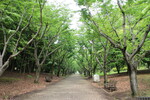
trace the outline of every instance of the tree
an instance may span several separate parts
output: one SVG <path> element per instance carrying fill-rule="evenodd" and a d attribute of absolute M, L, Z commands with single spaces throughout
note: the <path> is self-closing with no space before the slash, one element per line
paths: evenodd
<path fill-rule="evenodd" d="M 4 72 L 7 68 L 8 68 L 10 60 L 18 55 L 27 48 L 30 43 L 37 37 L 41 30 L 42 26 L 42 13 L 45 3 L 45 1 L 39 0 L 31 7 L 33 8 L 28 8 L 25 6 L 27 5 L 21 2 L 16 2 L 7 1 L 6 5 L 5 6 L 5 2 L 1 1 L 3 5 L 2 7 L 3 9 L 1 13 L 1 30 L 3 33 L 3 40 L 2 57 L 3 61 L 7 50 L 8 50 L 9 46 L 10 45 L 14 45 L 9 49 L 11 49 L 11 53 L 7 59 L 0 67 L 0 77 Z M 33 35 L 30 39 L 26 39 L 22 36 L 24 32 L 30 25 L 33 14 L 35 14 L 34 12 L 36 4 L 37 5 L 39 6 L 36 10 L 37 11 L 39 11 L 39 19 L 40 17 L 39 24 L 41 25 L 37 26 L 37 30 L 36 30 L 35 34 L 31 34 Z M 9 27 L 12 29 L 7 29 L 6 22 L 8 22 L 10 24 L 9 22 L 12 21 L 15 23 L 15 21 L 9 16 L 13 15 L 15 17 L 19 18 L 17 25 L 13 26 L 15 27 Z M 17 6 L 24 8 L 26 9 L 24 10 L 22 14 L 18 13 L 17 13 L 11 12 L 11 7 L 15 9 L 16 11 L 20 12 L 19 11 L 17 8 Z M 29 6 L 30 4 L 30 2 L 26 1 L 25 1 Z M 28 20 L 24 22 L 24 18 L 27 18 L 25 17 L 29 17 L 25 20 Z M 17 3 L 16 9 L 14 6 L 15 3 Z M 26 12 L 30 9 L 32 12 Z M 38 8 L 40 9 L 38 10 L 37 10 Z M 23 44 L 23 45 L 20 44 L 24 43 Z M 31 2 L 33 3 L 32 0 Z M 25 14 L 28 13 L 30 14 Z M 12 2 L 12 6 L 11 4 Z M 27 9 L 27 11 L 25 10 Z M 22 5 L 19 5 L 20 4 Z"/>
<path fill-rule="evenodd" d="M 57 51 L 59 49 L 63 47 L 64 46 L 60 43 L 54 43 L 59 40 L 57 39 L 62 37 L 61 36 L 65 35 L 66 34 L 65 31 L 68 30 L 69 18 L 70 17 L 69 14 L 68 15 L 64 15 L 64 13 L 69 13 L 67 12 L 69 11 L 63 8 L 59 8 L 53 7 L 51 8 L 47 6 L 44 10 L 43 23 L 45 23 L 45 27 L 43 27 L 43 30 L 39 36 L 34 42 L 34 55 L 36 63 L 37 68 L 36 71 L 36 76 L 35 83 L 38 83 L 39 78 L 42 67 L 43 69 L 43 64 L 44 64 L 48 56 L 49 56 L 53 53 Z M 62 63 L 63 59 L 61 62 Z M 60 12 L 61 10 L 61 14 Z M 54 13 L 55 11 L 55 15 Z"/>
<path fill-rule="evenodd" d="M 98 11 L 96 15 L 92 15 L 89 9 L 89 5 L 86 5 L 87 7 L 83 9 L 82 8 L 83 16 L 88 22 L 88 23 L 95 32 L 99 33 L 99 35 L 104 37 L 105 38 L 110 42 L 112 46 L 121 50 L 122 54 L 124 57 L 124 59 L 128 67 L 128 71 L 130 80 L 130 84 L 133 97 L 134 96 L 136 96 L 138 91 L 137 85 L 137 75 L 136 77 L 137 67 L 136 56 L 137 54 L 141 49 L 147 37 L 150 30 L 149 19 L 150 21 L 149 12 L 149 7 L 147 4 L 150 2 L 148 1 L 142 0 L 132 1 L 132 0 L 125 2 L 120 3 L 120 0 L 117 0 L 117 5 L 119 6 L 114 6 L 110 4 L 110 0 L 107 1 L 109 2 L 105 2 L 101 3 L 100 7 L 98 6 L 95 7 L 101 8 L 99 12 Z M 141 35 L 143 35 L 142 37 L 141 39 Z"/>

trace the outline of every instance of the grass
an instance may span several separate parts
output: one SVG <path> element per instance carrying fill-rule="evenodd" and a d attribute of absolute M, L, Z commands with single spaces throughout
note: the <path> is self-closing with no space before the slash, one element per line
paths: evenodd
<path fill-rule="evenodd" d="M 33 76 L 31 75 L 27 75 L 27 78 L 33 78 Z"/>
<path fill-rule="evenodd" d="M 112 69 L 110 72 L 107 72 L 107 75 L 118 74 L 116 70 L 115 73 Z M 144 66 L 140 66 L 142 67 L 138 68 L 138 70 L 146 70 L 148 69 Z M 102 73 L 104 72 L 97 72 L 99 73 L 95 73 L 101 76 L 105 75 Z M 120 73 L 127 72 L 127 70 L 120 70 Z"/>
<path fill-rule="evenodd" d="M 10 83 L 15 82 L 21 80 L 17 78 L 4 77 L 1 77 L 0 80 L 1 83 Z"/>
<path fill-rule="evenodd" d="M 106 75 L 118 74 L 117 72 L 111 71 L 106 73 L 108 74 Z M 105 75 L 103 73 L 103 72 L 99 73 L 95 73 L 101 76 Z M 126 71 L 120 71 L 120 73 L 124 72 L 128 72 Z"/>

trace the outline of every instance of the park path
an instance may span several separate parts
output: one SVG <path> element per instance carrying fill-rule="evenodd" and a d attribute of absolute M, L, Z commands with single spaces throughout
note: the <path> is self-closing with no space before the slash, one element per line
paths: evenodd
<path fill-rule="evenodd" d="M 113 100 L 113 99 L 107 96 L 102 89 L 98 89 L 92 86 L 91 86 L 90 82 L 89 82 L 81 77 L 80 75 L 74 74 L 76 75 L 72 75 L 61 81 L 55 84 L 48 86 L 47 88 L 40 91 L 35 92 L 31 93 L 28 93 L 24 95 L 20 96 L 14 99 L 17 100 Z"/>

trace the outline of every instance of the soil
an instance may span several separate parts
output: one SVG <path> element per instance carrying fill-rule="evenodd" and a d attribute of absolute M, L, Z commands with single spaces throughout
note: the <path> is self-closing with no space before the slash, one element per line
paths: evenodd
<path fill-rule="evenodd" d="M 124 74 L 125 75 L 120 74 L 122 75 L 115 74 L 117 75 L 112 75 L 108 76 L 108 81 L 111 80 L 116 80 L 117 82 L 116 87 L 117 85 L 117 91 L 109 92 L 108 91 L 104 89 L 104 82 L 103 84 L 104 80 L 103 77 L 101 77 L 100 82 L 101 83 L 96 83 L 92 82 L 92 81 L 91 79 L 91 84 L 94 86 L 98 88 L 103 88 L 105 91 L 106 92 L 110 94 L 112 96 L 116 98 L 116 100 L 133 100 L 131 96 L 130 83 L 128 75 Z M 150 74 L 139 74 L 138 77 L 138 88 L 140 92 L 141 93 L 144 91 L 149 89 L 150 91 L 150 87 L 148 83 L 146 84 L 142 82 L 142 80 L 145 76 L 149 76 Z M 140 95 L 138 96 L 143 96 L 142 94 L 138 94 Z"/>
<path fill-rule="evenodd" d="M 1 78 L 5 77 L 10 78 L 16 78 L 17 80 L 18 81 L 6 82 L 0 82 L 0 100 L 11 100 L 11 98 L 13 98 L 15 96 L 27 93 L 35 90 L 39 90 L 45 88 L 47 85 L 55 83 L 61 80 L 63 78 L 59 78 L 55 76 L 53 77 L 52 82 L 45 82 L 45 78 L 46 74 L 42 74 L 39 80 L 39 83 L 35 84 L 34 82 L 34 78 L 35 74 L 34 73 L 30 74 L 26 74 L 12 73 L 7 72 L 7 73 L 4 74 Z"/>

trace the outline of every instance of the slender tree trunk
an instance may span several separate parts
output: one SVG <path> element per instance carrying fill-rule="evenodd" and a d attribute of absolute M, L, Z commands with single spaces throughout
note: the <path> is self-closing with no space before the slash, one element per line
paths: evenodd
<path fill-rule="evenodd" d="M 84 76 L 86 76 L 86 71 L 84 69 Z"/>
<path fill-rule="evenodd" d="M 96 72 L 97 65 L 94 65 L 93 72 L 94 75 Z"/>
<path fill-rule="evenodd" d="M 17 61 L 12 61 L 11 64 L 11 70 L 9 71 L 13 72 L 14 70 L 14 66 L 16 65 L 15 62 Z"/>
<path fill-rule="evenodd" d="M 130 80 L 130 85 L 132 93 L 132 96 L 136 96 L 138 92 L 138 88 L 137 77 L 137 68 L 134 64 L 133 59 L 132 62 L 128 62 L 127 64 L 128 68 L 128 72 Z"/>
<path fill-rule="evenodd" d="M 42 66 L 41 65 L 37 65 L 37 67 L 38 67 L 36 71 L 36 75 L 35 78 L 34 83 L 39 83 L 39 81 L 41 69 Z"/>
<path fill-rule="evenodd" d="M 62 76 L 65 76 L 65 69 L 63 67 L 62 72 Z"/>
<path fill-rule="evenodd" d="M 51 79 L 53 79 L 54 69 L 53 67 L 55 66 L 53 64 L 50 72 Z"/>
<path fill-rule="evenodd" d="M 104 89 L 106 87 L 107 81 L 107 75 L 106 66 L 104 64 L 104 72 L 103 70 L 104 76 Z"/>
<path fill-rule="evenodd" d="M 90 70 L 86 71 L 88 72 L 88 78 L 92 78 L 92 74 L 91 74 Z"/>
<path fill-rule="evenodd" d="M 54 69 L 54 60 L 53 63 L 52 62 L 50 73 L 51 79 L 53 79 Z"/>
<path fill-rule="evenodd" d="M 0 76 L 3 74 L 8 67 L 9 65 L 10 59 L 9 59 L 1 66 L 0 67 Z"/>
<path fill-rule="evenodd" d="M 120 74 L 120 67 L 117 65 L 116 64 L 117 73 Z"/>
<path fill-rule="evenodd" d="M 103 70 L 104 76 L 104 89 L 106 87 L 107 81 L 107 70 L 106 66 L 107 62 L 107 50 L 105 46 L 104 48 L 104 53 L 103 64 L 104 72 Z"/>
<path fill-rule="evenodd" d="M 60 73 L 61 69 L 59 65 L 58 68 L 57 77 L 60 77 Z"/>
<path fill-rule="evenodd" d="M 27 65 L 28 73 L 31 73 L 31 66 L 29 58 L 28 59 L 28 64 Z"/>

